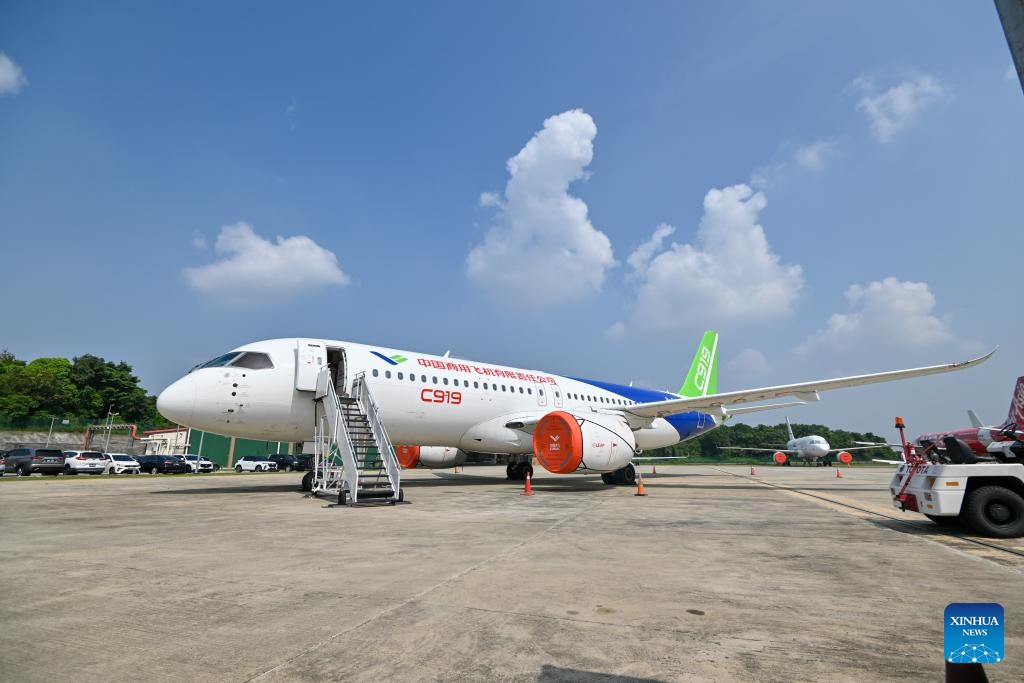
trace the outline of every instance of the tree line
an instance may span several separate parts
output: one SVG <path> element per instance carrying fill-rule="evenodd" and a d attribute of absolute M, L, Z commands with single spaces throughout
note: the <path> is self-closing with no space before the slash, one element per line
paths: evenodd
<path fill-rule="evenodd" d="M 70 359 L 53 357 L 36 359 L 29 362 L 16 358 L 13 353 L 3 349 L 0 353 L 0 413 L 14 425 L 25 424 L 32 418 L 50 417 L 99 422 L 106 417 L 108 410 L 119 414 L 115 421 L 160 426 L 170 425 L 156 410 L 156 397 L 149 394 L 142 388 L 130 365 L 124 362 L 114 363 L 93 355 L 88 354 Z"/>
<path fill-rule="evenodd" d="M 789 438 L 785 422 L 779 424 L 750 426 L 745 424 L 727 425 L 714 430 L 703 437 L 646 453 L 645 455 L 668 457 L 686 457 L 692 460 L 734 460 L 771 459 L 772 448 L 784 449 Z M 857 441 L 863 442 L 884 443 L 886 439 L 872 432 L 863 433 L 834 429 L 818 424 L 791 424 L 796 438 L 811 435 L 822 436 L 832 448 L 842 448 L 853 447 Z M 894 457 L 890 448 L 881 448 L 850 451 L 856 461 L 869 461 L 873 458 L 890 459 Z M 725 446 L 732 446 L 754 448 L 766 448 L 765 453 L 725 450 L 719 449 Z"/>

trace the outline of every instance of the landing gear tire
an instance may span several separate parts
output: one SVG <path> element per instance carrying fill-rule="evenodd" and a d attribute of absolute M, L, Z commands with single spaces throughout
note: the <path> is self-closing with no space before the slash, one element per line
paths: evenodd
<path fill-rule="evenodd" d="M 304 474 L 301 483 L 301 487 L 303 491 L 307 492 L 311 492 L 313 488 L 314 471 L 309 471 Z"/>
<path fill-rule="evenodd" d="M 832 462 L 829 460 L 825 460 L 824 462 L 824 466 L 828 468 L 832 467 Z"/>
<path fill-rule="evenodd" d="M 629 464 L 623 468 L 612 472 L 602 474 L 602 480 L 605 484 L 612 485 L 634 485 L 636 482 L 636 470 L 632 464 Z"/>
<path fill-rule="evenodd" d="M 1014 538 L 1024 535 L 1024 499 L 1018 493 L 1001 486 L 985 486 L 970 493 L 963 507 L 963 514 L 969 526 L 982 535 L 1000 538 Z"/>
<path fill-rule="evenodd" d="M 506 474 L 508 479 L 514 481 L 525 481 L 528 472 L 532 479 L 533 473 L 533 468 L 531 463 L 527 462 L 521 462 L 517 463 L 510 463 L 506 469 Z"/>

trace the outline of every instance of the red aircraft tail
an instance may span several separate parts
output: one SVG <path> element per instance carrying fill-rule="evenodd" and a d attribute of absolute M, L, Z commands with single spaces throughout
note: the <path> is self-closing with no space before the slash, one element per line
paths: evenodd
<path fill-rule="evenodd" d="M 1024 375 L 1018 378 L 1012 398 L 1006 423 L 1005 424 L 1015 423 L 1018 429 L 1024 429 Z"/>

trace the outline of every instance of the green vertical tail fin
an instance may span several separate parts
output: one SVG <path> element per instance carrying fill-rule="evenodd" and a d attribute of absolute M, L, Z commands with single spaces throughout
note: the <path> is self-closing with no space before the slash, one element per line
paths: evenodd
<path fill-rule="evenodd" d="M 694 398 L 717 393 L 717 352 L 718 332 L 711 330 L 705 332 L 703 336 L 686 378 L 678 393 L 683 397 Z"/>

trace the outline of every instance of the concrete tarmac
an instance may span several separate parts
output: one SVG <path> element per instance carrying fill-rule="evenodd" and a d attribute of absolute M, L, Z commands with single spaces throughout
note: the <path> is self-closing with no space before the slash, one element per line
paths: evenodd
<path fill-rule="evenodd" d="M 848 468 L 838 480 L 832 468 L 743 467 L 659 466 L 657 476 L 644 466 L 647 497 L 635 497 L 631 488 L 604 486 L 596 476 L 536 474 L 533 497 L 520 496 L 523 485 L 505 481 L 503 467 L 469 467 L 463 472 L 414 470 L 403 475 L 408 505 L 340 507 L 298 493 L 299 474 L 32 478 L 0 480 L 0 559 L 5 586 L 0 604 L 0 678 L 15 681 L 348 681 L 815 681 L 943 680 L 943 609 L 950 602 L 1000 602 L 1006 612 L 1006 661 L 985 667 L 991 681 L 1024 681 L 1024 557 L 975 544 L 963 532 L 948 534 L 915 513 L 899 513 L 888 504 L 889 468 Z M 1024 551 L 1019 540 L 998 543 Z"/>

